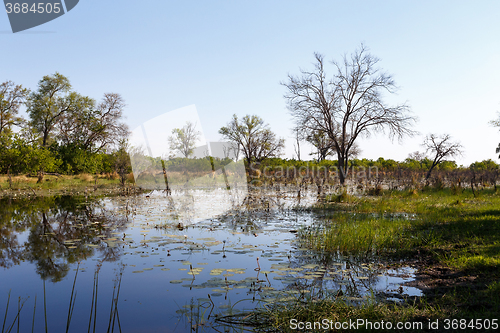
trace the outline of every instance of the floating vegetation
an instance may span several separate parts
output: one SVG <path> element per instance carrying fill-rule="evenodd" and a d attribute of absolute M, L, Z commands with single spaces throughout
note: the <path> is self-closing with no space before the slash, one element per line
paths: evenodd
<path fill-rule="evenodd" d="M 185 223 L 181 229 L 174 225 L 157 228 L 158 221 L 171 213 L 162 211 L 161 198 L 137 197 L 104 198 L 94 206 L 84 203 L 79 206 L 80 211 L 65 211 L 63 207 L 45 212 L 46 225 L 36 219 L 24 229 L 26 239 L 30 242 L 29 257 L 39 270 L 32 270 L 34 274 L 22 278 L 33 286 L 37 282 L 36 272 L 57 282 L 54 288 L 64 285 L 64 277 L 71 268 L 71 262 L 78 260 L 82 263 L 97 261 L 107 270 L 104 276 L 109 276 L 111 268 L 121 262 L 129 268 L 122 273 L 135 282 L 126 284 L 111 297 L 110 329 L 133 325 L 130 320 L 139 320 L 146 331 L 149 324 L 141 319 L 141 315 L 129 312 L 124 315 L 116 311 L 118 293 L 129 309 L 152 312 L 158 318 L 166 318 L 165 313 L 181 315 L 197 325 L 215 325 L 214 318 L 254 309 L 262 304 L 299 302 L 309 294 L 319 298 L 330 292 L 340 292 L 354 302 L 365 300 L 365 295 L 378 292 L 374 289 L 386 276 L 383 268 L 371 259 L 363 261 L 353 257 L 327 256 L 316 251 L 306 244 L 296 242 L 296 234 L 289 231 L 313 224 L 318 218 L 315 213 L 285 210 L 273 212 L 257 210 L 252 212 L 235 210 L 224 216 L 194 224 Z M 95 321 L 98 302 L 96 296 L 92 299 L 91 323 L 100 331 Z M 397 289 L 403 280 L 396 285 L 388 281 L 384 290 Z M 86 311 L 76 305 L 75 309 L 69 312 L 76 316 Z M 194 304 L 175 306 L 190 298 Z M 97 293 L 97 276 L 93 291 Z M 48 300 L 49 310 L 54 300 Z M 13 318 L 7 318 L 10 326 Z M 82 274 L 82 280 L 89 275 Z M 43 258 L 51 258 L 51 263 Z"/>

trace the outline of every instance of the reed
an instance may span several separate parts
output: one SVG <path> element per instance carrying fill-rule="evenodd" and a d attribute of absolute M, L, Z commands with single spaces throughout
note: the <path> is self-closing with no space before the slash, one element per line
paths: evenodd
<path fill-rule="evenodd" d="M 325 318 L 330 323 L 356 322 L 360 319 L 372 322 L 391 322 L 394 326 L 396 322 L 411 322 L 414 326 L 404 332 L 421 332 L 420 327 L 427 328 L 428 321 L 438 318 L 444 314 L 439 307 L 433 307 L 424 301 L 416 300 L 409 306 L 400 306 L 396 304 L 381 303 L 373 301 L 364 303 L 359 306 L 352 306 L 343 300 L 331 295 L 320 300 L 309 297 L 300 302 L 279 302 L 264 306 L 253 313 L 253 319 L 254 325 L 265 325 L 269 331 L 292 332 L 302 331 L 293 326 L 293 323 L 308 322 L 313 326 L 308 331 L 314 332 L 325 331 L 349 331 L 349 329 L 335 329 L 335 326 L 326 328 L 321 325 Z M 373 331 L 364 324 L 356 328 L 361 331 Z"/>
<path fill-rule="evenodd" d="M 5 330 L 6 325 L 8 312 L 9 308 L 11 292 L 11 290 L 9 290 L 6 309 L 3 323 L 2 328 L 2 333 L 11 333 L 14 326 L 17 322 L 17 332 L 19 333 L 20 327 L 20 315 L 25 303 L 29 298 L 29 297 L 25 298 L 24 300 L 20 297 L 18 297 L 18 304 L 16 316 L 15 316 L 11 325 L 6 329 Z"/>
<path fill-rule="evenodd" d="M 110 315 L 108 322 L 108 327 L 106 332 L 111 333 L 116 329 L 120 332 L 122 331 L 118 310 L 118 302 L 120 294 L 121 284 L 124 269 L 124 265 L 122 265 L 119 273 L 115 278 L 111 303 Z M 26 329 L 22 327 L 21 314 L 23 308 L 26 302 L 30 297 L 24 298 L 18 297 L 18 301 L 17 312 L 14 317 L 9 319 L 9 308 L 11 297 L 11 291 L 9 291 L 4 318 L 0 333 L 11 333 L 17 324 L 17 333 Z M 99 263 L 94 273 L 94 282 L 90 308 L 90 315 L 88 327 L 88 332 L 95 332 L 99 330 L 97 326 L 97 316 L 99 275 L 99 271 L 102 263 Z M 66 328 L 65 332 L 71 332 L 70 326 L 73 316 L 77 297 L 77 280 L 79 269 L 79 264 L 78 262 L 69 300 L 68 308 L 66 316 Z M 31 328 L 31 332 L 42 331 L 49 332 L 49 323 L 47 315 L 48 310 L 47 303 L 47 292 L 45 286 L 45 280 L 43 280 L 43 296 L 44 328 L 35 330 L 35 321 L 37 306 L 37 298 L 35 294 Z"/>
<path fill-rule="evenodd" d="M 9 290 L 9 294 L 8 295 L 6 309 L 4 318 L 2 328 L 2 333 L 6 332 L 5 331 L 5 327 L 7 319 L 8 310 L 10 301 L 11 291 L 12 290 Z"/>
<path fill-rule="evenodd" d="M 370 215 L 364 216 L 342 213 L 336 213 L 328 218 L 325 222 L 320 225 L 306 228 L 299 230 L 298 238 L 301 245 L 318 251 L 338 252 L 347 254 L 366 255 L 370 255 L 384 251 L 392 251 L 392 249 L 397 248 L 401 251 L 411 249 L 419 242 L 409 237 L 412 229 L 412 221 L 405 219 L 398 219 L 378 218 Z"/>
<path fill-rule="evenodd" d="M 426 291 L 426 295 L 413 301 L 390 305 L 382 302 L 357 306 L 348 305 L 334 298 L 326 298 L 315 301 L 279 304 L 258 312 L 261 320 L 267 322 L 270 328 L 285 332 L 290 330 L 290 319 L 312 322 L 325 318 L 335 321 L 355 320 L 359 318 L 390 321 L 414 321 L 443 318 L 497 318 L 500 305 L 500 254 L 500 197 L 494 189 L 485 189 L 473 192 L 469 189 L 458 191 L 446 188 L 441 190 L 431 189 L 420 191 L 384 191 L 377 196 L 358 197 L 348 203 L 336 200 L 320 204 L 312 210 L 328 216 L 325 222 L 299 231 L 298 240 L 301 246 L 328 253 L 362 256 L 368 254 L 381 258 L 403 260 L 410 260 L 420 266 L 420 272 L 447 270 L 458 278 L 450 280 L 443 288 L 439 286 Z"/>
<path fill-rule="evenodd" d="M 73 312 L 74 306 L 75 306 L 76 296 L 75 287 L 78 274 L 79 270 L 79 264 L 81 263 L 78 263 L 76 270 L 71 293 L 68 309 L 67 322 L 66 329 L 66 333 L 69 331 L 69 328 Z"/>

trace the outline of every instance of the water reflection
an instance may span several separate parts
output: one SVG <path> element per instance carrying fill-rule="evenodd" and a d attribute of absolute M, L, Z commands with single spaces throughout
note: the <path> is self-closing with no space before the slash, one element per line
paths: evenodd
<path fill-rule="evenodd" d="M 371 295 L 389 289 L 382 282 L 389 278 L 375 257 L 342 256 L 336 253 L 314 252 L 296 242 L 296 231 L 302 227 L 315 224 L 327 217 L 323 214 L 295 209 L 298 205 L 297 191 L 278 191 L 270 193 L 250 190 L 228 213 L 198 222 L 176 219 L 167 195 L 154 191 L 146 195 L 93 199 L 70 197 L 60 197 L 10 201 L 6 199 L 1 201 L 1 245 L 0 261 L 4 268 L 0 293 L 0 313 L 4 313 L 3 305 L 10 287 L 18 295 L 32 296 L 26 307 L 33 307 L 33 296 L 39 295 L 45 295 L 45 280 L 47 284 L 48 321 L 53 325 L 49 332 L 64 331 L 65 325 L 59 325 L 61 315 L 73 313 L 70 332 L 88 331 L 89 324 L 101 331 L 111 328 L 126 331 L 164 331 L 166 327 L 177 327 L 178 333 L 188 330 L 212 332 L 234 328 L 214 319 L 226 316 L 236 316 L 266 304 L 309 298 L 335 297 L 354 304 L 366 301 Z M 301 192 L 301 205 L 316 200 L 315 193 Z M 44 327 L 43 317 L 37 314 L 35 327 Z M 9 311 L 8 322 L 14 322 L 15 315 Z M 221 193 L 211 192 L 215 197 L 225 194 Z"/>
<path fill-rule="evenodd" d="M 0 204 L 3 208 L 0 223 L 0 266 L 8 268 L 25 260 L 35 264 L 37 272 L 43 280 L 49 279 L 53 282 L 59 281 L 67 275 L 70 265 L 95 255 L 96 250 L 104 261 L 117 261 L 122 253 L 122 248 L 115 245 L 121 242 L 118 235 L 124 232 L 127 222 L 127 216 L 117 215 L 112 211 L 103 206 L 102 201 L 66 196 L 59 197 L 44 197 L 30 200 L 26 199 L 15 200 L 5 199 L 0 200 Z"/>

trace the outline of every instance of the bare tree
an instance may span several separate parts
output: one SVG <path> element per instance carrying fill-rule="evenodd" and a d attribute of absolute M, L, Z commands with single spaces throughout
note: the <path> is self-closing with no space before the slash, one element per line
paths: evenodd
<path fill-rule="evenodd" d="M 240 148 L 238 144 L 233 142 L 231 143 L 224 143 L 222 147 L 223 153 L 223 158 L 229 158 L 234 159 L 235 163 L 239 158 Z"/>
<path fill-rule="evenodd" d="M 288 75 L 288 82 L 282 83 L 288 90 L 284 97 L 287 101 L 289 109 L 298 126 L 308 133 L 313 133 L 317 131 L 325 133 L 333 143 L 334 149 L 337 153 L 340 181 L 343 185 L 345 180 L 349 157 L 359 137 L 368 137 L 371 133 L 387 131 L 391 138 L 397 137 L 400 141 L 406 135 L 411 136 L 416 133 L 410 128 L 417 119 L 410 115 L 409 107 L 405 104 L 389 106 L 383 101 L 383 92 L 393 93 L 396 87 L 392 77 L 375 67 L 379 60 L 370 54 L 362 44 L 349 58 L 346 54 L 341 63 L 333 62 L 336 72 L 332 79 L 326 79 L 323 56 L 315 52 L 315 68 L 312 72 L 301 70 L 301 77 Z"/>
<path fill-rule="evenodd" d="M 17 117 L 20 107 L 24 102 L 30 90 L 24 88 L 20 85 L 16 85 L 11 81 L 6 81 L 0 85 L 0 135 L 5 133 L 10 134 L 12 126 L 18 125 L 22 122 L 22 118 Z"/>
<path fill-rule="evenodd" d="M 416 151 L 414 152 L 409 154 L 408 157 L 410 159 L 412 159 L 416 161 L 421 163 L 426 157 L 426 154 L 418 151 Z"/>
<path fill-rule="evenodd" d="M 192 154 L 197 142 L 200 138 L 201 132 L 196 131 L 196 124 L 190 122 L 186 122 L 186 124 L 182 129 L 176 128 L 172 130 L 172 135 L 168 139 L 170 149 L 177 152 L 181 153 L 184 157 L 188 158 Z"/>
<path fill-rule="evenodd" d="M 300 150 L 300 143 L 302 140 L 300 128 L 296 127 L 292 130 L 294 137 L 295 141 L 294 146 L 294 151 L 296 155 L 298 160 L 301 161 Z"/>
<path fill-rule="evenodd" d="M 264 158 L 279 156 L 284 146 L 284 139 L 278 139 L 275 134 L 271 131 L 261 118 L 255 115 L 246 115 L 239 121 L 236 115 L 233 115 L 233 119 L 225 126 L 220 129 L 219 132 L 222 136 L 240 148 L 244 155 L 249 169 L 252 162 L 261 162 Z"/>
<path fill-rule="evenodd" d="M 451 142 L 451 135 L 445 134 L 438 136 L 434 134 L 430 134 L 426 136 L 422 145 L 422 146 L 426 148 L 426 152 L 431 154 L 431 156 L 434 156 L 432 162 L 431 166 L 427 172 L 426 179 L 430 178 L 432 170 L 443 161 L 444 158 L 451 157 L 463 154 L 463 146 L 458 142 Z"/>

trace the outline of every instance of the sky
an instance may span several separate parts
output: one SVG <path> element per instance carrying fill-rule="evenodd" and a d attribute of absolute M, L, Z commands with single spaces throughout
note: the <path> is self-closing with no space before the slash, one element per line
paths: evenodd
<path fill-rule="evenodd" d="M 218 130 L 229 122 L 234 113 L 240 117 L 248 114 L 260 116 L 278 136 L 286 139 L 285 157 L 291 158 L 293 153 L 292 121 L 283 96 L 287 90 L 279 82 L 285 82 L 288 74 L 296 75 L 313 68 L 314 52 L 322 53 L 326 60 L 341 60 L 343 55 L 352 53 L 363 43 L 373 55 L 380 59 L 379 66 L 392 76 L 399 88 L 396 93 L 386 98 L 388 105 L 407 103 L 418 120 L 414 128 L 421 135 L 394 142 L 381 132 L 360 140 L 361 158 L 376 159 L 380 157 L 404 160 L 411 152 L 424 150 L 421 145 L 426 134 L 449 134 L 464 146 L 464 155 L 456 159 L 459 164 L 467 165 L 475 161 L 492 159 L 499 163 L 495 149 L 500 141 L 500 131 L 487 123 L 499 117 L 500 105 L 500 2 L 495 0 L 472 1 L 257 1 L 247 1 L 93 0 L 81 0 L 75 8 L 57 19 L 23 32 L 13 34 L 6 13 L 0 14 L 0 83 L 9 80 L 34 90 L 43 76 L 58 72 L 68 77 L 75 91 L 99 100 L 107 91 L 121 94 L 127 105 L 125 111 L 126 121 L 132 130 L 165 113 L 194 105 L 206 141 L 221 140 Z M 302 144 L 301 158 L 308 158 L 309 148 Z M 327 76 L 333 76 L 333 67 L 327 65 Z"/>

